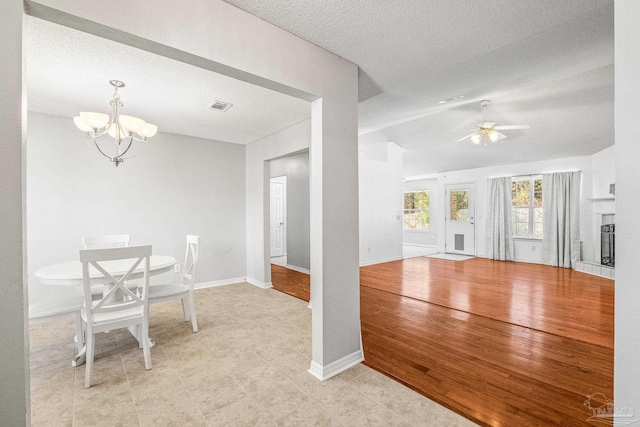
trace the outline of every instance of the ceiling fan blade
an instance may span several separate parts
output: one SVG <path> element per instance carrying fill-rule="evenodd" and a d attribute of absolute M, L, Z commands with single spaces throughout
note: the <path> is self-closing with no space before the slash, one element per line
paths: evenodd
<path fill-rule="evenodd" d="M 498 136 L 498 140 L 504 139 L 508 137 L 507 136 L 499 132 L 496 132 Z"/>
<path fill-rule="evenodd" d="M 469 134 L 462 138 L 456 141 L 457 142 L 459 142 L 471 137 L 472 136 L 476 134 L 476 132 L 472 132 L 474 133 Z"/>
<path fill-rule="evenodd" d="M 526 129 L 530 129 L 530 125 L 503 125 L 501 126 L 497 126 L 493 128 L 496 130 L 507 130 Z"/>
<path fill-rule="evenodd" d="M 481 124 L 481 127 L 486 128 L 494 128 L 495 122 L 485 122 Z"/>

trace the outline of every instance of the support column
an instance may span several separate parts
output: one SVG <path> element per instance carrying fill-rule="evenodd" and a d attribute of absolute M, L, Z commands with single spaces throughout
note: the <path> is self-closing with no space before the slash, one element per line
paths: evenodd
<path fill-rule="evenodd" d="M 311 182 L 311 298 L 313 302 L 312 325 L 312 359 L 309 372 L 321 380 L 325 380 L 361 362 L 363 358 L 360 332 L 358 175 L 357 116 L 357 85 L 351 85 L 347 81 L 341 91 L 315 101 L 312 105 L 312 136 L 310 152 Z M 352 77 L 357 80 L 357 70 Z"/>
<path fill-rule="evenodd" d="M 634 414 L 631 418 L 617 412 L 616 421 L 640 420 L 640 367 L 637 362 L 640 351 L 640 288 L 637 275 L 637 243 L 640 239 L 640 229 L 637 216 L 640 211 L 640 170 L 637 163 L 640 158 L 640 129 L 638 125 L 638 101 L 640 97 L 640 52 L 637 47 L 640 36 L 640 3 L 636 0 L 615 0 L 615 137 L 616 177 L 616 253 L 614 379 L 614 397 L 616 408 L 623 408 Z"/>

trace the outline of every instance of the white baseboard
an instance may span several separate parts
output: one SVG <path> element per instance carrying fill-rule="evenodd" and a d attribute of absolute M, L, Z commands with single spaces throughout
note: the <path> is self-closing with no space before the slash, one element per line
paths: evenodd
<path fill-rule="evenodd" d="M 272 288 L 272 282 L 263 282 L 249 277 L 245 277 L 244 280 L 246 282 L 262 289 L 267 289 Z"/>
<path fill-rule="evenodd" d="M 327 365 L 323 366 L 312 360 L 308 372 L 315 377 L 322 381 L 324 381 L 364 361 L 362 349 L 357 351 Z"/>
<path fill-rule="evenodd" d="M 309 275 L 310 275 L 310 271 L 311 270 L 304 268 L 289 264 L 286 264 L 285 268 L 302 273 Z"/>
<path fill-rule="evenodd" d="M 245 281 L 245 277 L 238 277 L 234 278 L 213 281 L 203 282 L 194 284 L 194 289 L 202 289 L 215 287 L 233 284 L 241 283 Z"/>
<path fill-rule="evenodd" d="M 411 246 L 423 248 L 429 248 L 436 249 L 437 251 L 437 246 L 435 245 L 413 244 L 415 243 L 403 243 L 403 246 Z"/>
<path fill-rule="evenodd" d="M 395 261 L 402 260 L 405 258 L 401 256 L 399 257 L 395 257 L 370 261 L 359 263 L 360 267 L 373 265 L 378 264 Z"/>
<path fill-rule="evenodd" d="M 508 261 L 511 262 L 529 263 L 532 264 L 542 264 L 542 262 L 538 260 L 525 259 L 521 259 L 517 258 L 512 261 Z M 489 256 L 483 255 L 476 255 L 477 258 L 491 259 L 487 257 Z"/>
<path fill-rule="evenodd" d="M 519 259 L 517 258 L 513 261 L 517 262 L 535 264 L 542 264 L 542 262 L 541 260 L 523 259 Z"/>

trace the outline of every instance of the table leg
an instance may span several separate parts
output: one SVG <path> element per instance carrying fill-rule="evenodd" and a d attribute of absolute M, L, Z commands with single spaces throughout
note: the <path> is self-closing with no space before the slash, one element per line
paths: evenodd
<path fill-rule="evenodd" d="M 140 337 L 139 326 L 129 326 L 128 329 L 133 336 L 140 342 Z M 154 340 L 149 337 L 149 347 L 153 347 L 155 344 Z"/>
<path fill-rule="evenodd" d="M 85 363 L 86 359 L 86 345 L 85 345 L 80 352 L 76 355 L 72 361 L 72 367 L 77 367 Z"/>

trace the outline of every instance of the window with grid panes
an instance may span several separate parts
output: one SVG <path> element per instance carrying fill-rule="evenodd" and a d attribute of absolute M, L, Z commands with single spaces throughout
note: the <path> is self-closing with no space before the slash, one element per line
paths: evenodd
<path fill-rule="evenodd" d="M 429 200 L 429 194 L 428 190 L 420 190 L 416 191 L 410 191 L 404 192 L 404 213 L 403 230 L 419 230 L 426 231 L 430 229 L 429 220 L 430 215 Z"/>
<path fill-rule="evenodd" d="M 512 210 L 513 236 L 521 238 L 530 238 L 541 239 L 543 230 L 542 209 L 542 177 L 539 175 L 535 176 L 514 177 L 512 180 Z"/>

